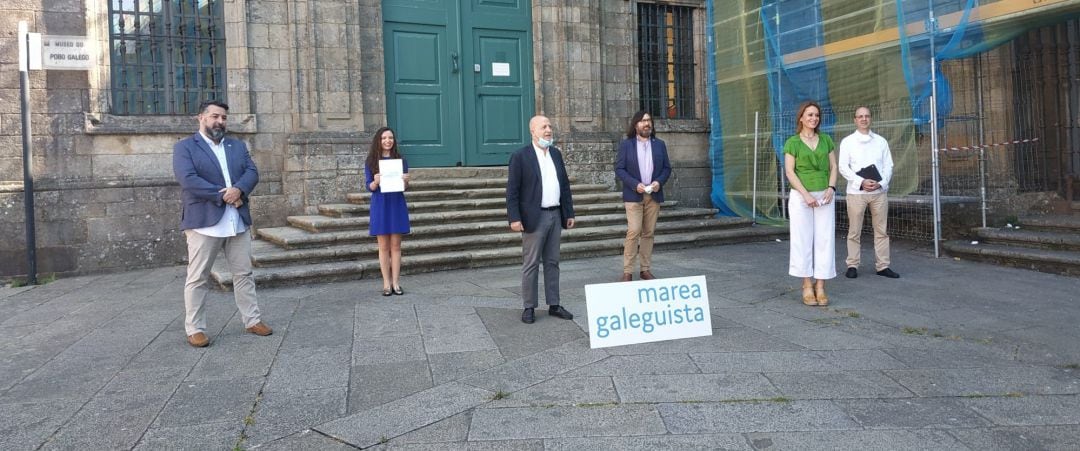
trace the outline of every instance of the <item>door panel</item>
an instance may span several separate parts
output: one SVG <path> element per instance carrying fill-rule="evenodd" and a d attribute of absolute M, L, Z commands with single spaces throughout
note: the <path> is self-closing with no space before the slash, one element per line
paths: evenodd
<path fill-rule="evenodd" d="M 399 147 L 412 166 L 452 166 L 460 162 L 461 118 L 454 108 L 460 101 L 459 90 L 455 85 L 456 78 L 450 72 L 448 34 L 445 26 L 417 24 L 385 23 L 384 31 L 387 89 L 387 121 L 396 131 Z"/>
<path fill-rule="evenodd" d="M 400 146 L 412 166 L 506 165 L 510 154 L 530 141 L 526 123 L 535 110 L 533 94 L 531 41 L 531 15 L 528 0 L 383 0 L 384 45 L 387 91 L 387 121 L 397 132 Z"/>
<path fill-rule="evenodd" d="M 481 165 L 500 165 L 508 163 L 509 154 L 528 143 L 531 139 L 526 124 L 536 109 L 533 96 L 531 18 L 527 0 L 473 0 L 463 22 L 463 39 L 466 43 L 465 58 L 473 67 L 464 77 L 464 106 L 465 116 L 476 120 L 465 124 L 465 140 L 473 145 L 465 151 L 469 160 Z M 475 65 L 479 65 L 479 71 L 475 71 Z"/>

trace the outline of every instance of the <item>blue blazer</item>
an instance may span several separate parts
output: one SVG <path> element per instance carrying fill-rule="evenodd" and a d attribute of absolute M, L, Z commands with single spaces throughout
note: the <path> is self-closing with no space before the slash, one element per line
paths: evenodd
<path fill-rule="evenodd" d="M 541 213 L 542 181 L 539 163 L 532 142 L 511 154 L 506 192 L 506 200 L 509 223 L 521 221 L 526 232 L 530 233 L 536 231 Z M 554 163 L 560 186 L 560 213 L 562 229 L 567 227 L 567 220 L 575 217 L 568 177 L 560 150 L 553 146 L 548 149 Z"/>
<path fill-rule="evenodd" d="M 636 138 L 626 138 L 619 143 L 615 166 L 615 172 L 618 179 L 622 181 L 623 197 L 624 202 L 641 202 L 644 198 L 643 194 L 636 192 L 636 186 L 642 181 L 638 161 L 636 145 Z M 665 142 L 654 137 L 650 138 L 653 163 L 653 170 L 651 180 L 659 183 L 662 188 L 672 173 Z M 651 193 L 654 201 L 660 203 L 664 202 L 664 189 Z"/>
<path fill-rule="evenodd" d="M 212 226 L 218 223 L 224 214 L 226 207 L 221 189 L 225 188 L 225 180 L 216 156 L 197 131 L 195 134 L 179 141 L 174 145 L 173 158 L 173 169 L 175 177 L 182 189 L 182 206 L 181 229 L 186 230 Z M 257 168 L 250 156 L 246 144 L 234 138 L 227 137 L 223 139 L 227 164 L 233 186 L 241 190 L 243 204 L 238 210 L 244 224 L 250 226 L 252 222 L 250 212 L 248 197 L 258 182 L 259 178 Z"/>

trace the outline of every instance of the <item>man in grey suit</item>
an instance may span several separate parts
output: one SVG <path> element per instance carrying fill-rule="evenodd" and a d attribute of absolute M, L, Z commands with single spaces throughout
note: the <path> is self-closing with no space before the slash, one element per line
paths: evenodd
<path fill-rule="evenodd" d="M 223 251 L 233 278 L 234 299 L 247 332 L 262 336 L 271 335 L 272 329 L 260 320 L 252 272 L 250 227 L 252 222 L 247 198 L 258 182 L 260 176 L 244 142 L 225 136 L 228 105 L 216 100 L 202 102 L 198 116 L 199 131 L 175 144 L 173 155 L 174 176 L 182 189 L 182 210 L 181 227 L 186 234 L 188 249 L 188 267 L 184 292 L 185 310 L 185 327 L 189 344 L 196 347 L 205 347 L 210 343 L 205 333 L 206 327 L 204 304 L 211 267 L 219 252 Z"/>
<path fill-rule="evenodd" d="M 530 119 L 529 126 L 532 142 L 511 155 L 506 193 L 507 209 L 511 231 L 522 232 L 523 257 L 522 278 L 522 293 L 524 308 L 521 320 L 528 325 L 535 321 L 535 309 L 538 305 L 538 275 L 541 263 L 543 263 L 545 297 L 549 315 L 569 320 L 574 316 L 559 304 L 559 268 L 561 229 L 574 227 L 575 219 L 568 177 L 560 150 L 553 146 L 554 138 L 552 126 L 548 118 L 539 115 Z"/>

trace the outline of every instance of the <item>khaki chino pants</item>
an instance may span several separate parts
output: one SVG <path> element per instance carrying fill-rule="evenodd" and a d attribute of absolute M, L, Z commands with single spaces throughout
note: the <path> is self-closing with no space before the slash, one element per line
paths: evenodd
<path fill-rule="evenodd" d="M 888 200 L 884 192 L 871 194 L 851 194 L 846 196 L 846 203 L 849 227 L 847 239 L 847 256 L 846 263 L 847 267 L 859 267 L 861 259 L 861 236 L 866 207 L 870 208 L 874 237 L 875 265 L 875 271 L 880 271 L 890 266 L 890 239 L 887 233 Z"/>
<path fill-rule="evenodd" d="M 624 202 L 628 224 L 627 234 L 624 243 L 623 273 L 632 273 L 636 258 L 640 255 L 640 268 L 642 272 L 651 270 L 651 260 L 654 243 L 654 236 L 660 208 L 660 204 L 654 201 L 650 194 L 643 194 L 643 202 Z"/>
<path fill-rule="evenodd" d="M 185 311 L 185 329 L 189 336 L 206 330 L 206 324 L 204 303 L 208 290 L 207 285 L 213 263 L 219 253 L 224 250 L 227 265 L 233 277 L 233 288 L 235 301 L 245 328 L 255 326 L 260 320 L 260 313 L 256 300 L 255 284 L 252 273 L 250 228 L 237 236 L 224 238 L 207 236 L 191 230 L 186 230 L 188 250 L 188 259 L 187 276 L 184 291 Z"/>

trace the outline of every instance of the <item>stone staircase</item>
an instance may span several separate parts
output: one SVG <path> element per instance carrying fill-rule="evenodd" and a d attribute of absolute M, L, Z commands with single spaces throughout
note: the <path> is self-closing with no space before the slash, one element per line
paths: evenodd
<path fill-rule="evenodd" d="M 410 213 L 411 233 L 402 240 L 402 274 L 444 270 L 516 264 L 521 262 L 521 234 L 509 231 L 505 205 L 506 167 L 496 168 L 418 168 L 411 171 L 412 179 L 407 197 Z M 347 194 L 347 203 L 319 205 L 318 214 L 287 217 L 288 226 L 258 229 L 252 248 L 256 282 L 259 286 L 380 277 L 377 240 L 368 235 L 369 192 Z M 609 191 L 605 185 L 572 182 L 576 219 L 575 229 L 563 230 L 561 252 L 562 259 L 568 259 L 621 254 L 626 228 L 624 209 L 620 193 Z M 716 209 L 680 208 L 675 201 L 666 201 L 661 211 L 655 245 L 659 249 L 770 240 L 787 237 L 787 229 L 756 225 L 743 218 L 715 218 Z M 211 275 L 221 288 L 230 289 L 232 281 L 222 258 L 217 261 Z M 620 263 L 612 259 L 613 278 Z"/>
<path fill-rule="evenodd" d="M 993 228 L 974 228 L 972 231 L 976 244 L 971 241 L 946 241 L 942 246 L 951 256 L 1065 275 L 1080 276 L 1080 213 L 1036 216 L 1022 218 L 1011 227 Z"/>

